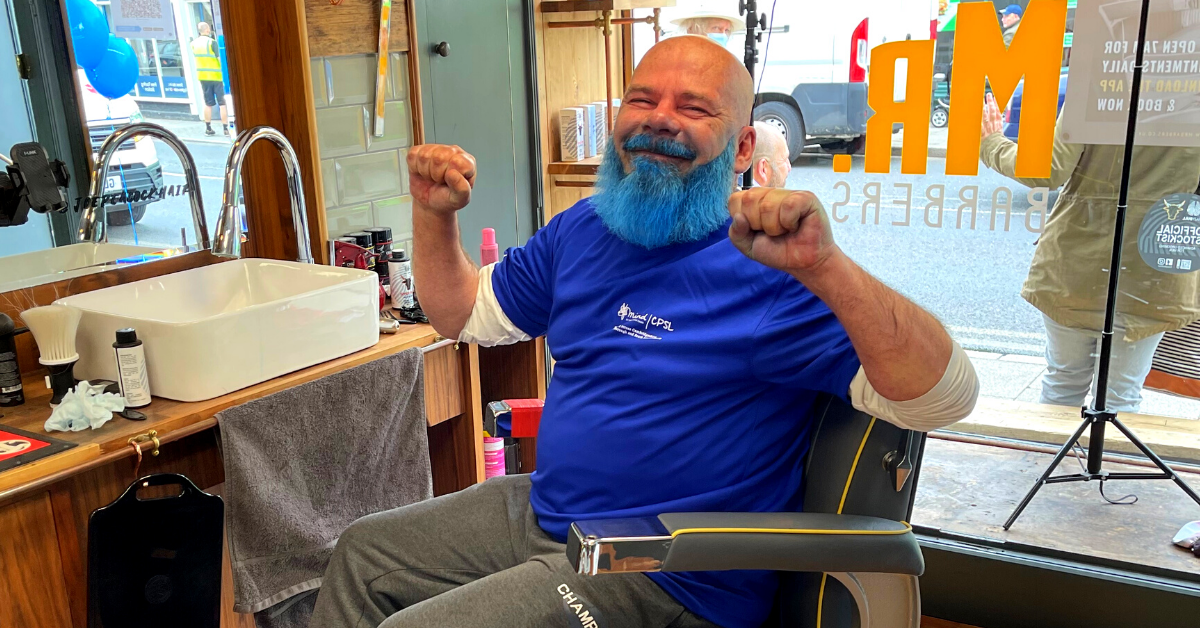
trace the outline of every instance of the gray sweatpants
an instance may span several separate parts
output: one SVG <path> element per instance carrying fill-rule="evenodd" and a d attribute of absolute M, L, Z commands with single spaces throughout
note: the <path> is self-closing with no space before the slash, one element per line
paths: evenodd
<path fill-rule="evenodd" d="M 553 540 L 539 527 L 529 502 L 530 480 L 528 475 L 497 477 L 460 492 L 359 519 L 340 537 L 319 593 L 310 628 L 354 628 L 382 626 L 386 628 L 492 627 L 499 628 L 716 628 L 713 624 L 692 614 L 643 574 L 607 574 L 591 577 L 576 575 L 567 561 L 564 545 Z"/>

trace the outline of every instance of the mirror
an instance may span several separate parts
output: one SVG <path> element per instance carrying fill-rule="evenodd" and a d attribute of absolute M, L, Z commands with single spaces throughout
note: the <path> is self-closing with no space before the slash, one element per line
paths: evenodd
<path fill-rule="evenodd" d="M 61 68 L 49 56 L 61 56 L 75 68 L 73 75 L 39 77 L 77 95 L 78 113 L 47 105 L 39 95 L 38 77 L 22 80 L 13 64 L 0 64 L 0 114 L 7 123 L 0 128 L 0 153 L 10 158 L 10 146 L 33 141 L 44 146 L 47 161 L 61 160 L 70 166 L 72 178 L 63 189 L 66 211 L 43 213 L 26 209 L 18 220 L 8 220 L 0 213 L 0 292 L 27 288 L 121 267 L 173 257 L 197 250 L 213 229 L 220 205 L 226 159 L 237 131 L 228 81 L 224 36 L 219 3 L 204 1 L 162 3 L 171 13 L 144 17 L 116 11 L 108 0 L 68 0 L 62 16 L 65 24 L 50 24 L 74 41 L 70 51 L 47 51 L 44 33 L 11 19 L 0 9 L 0 59 L 23 52 L 33 68 Z M 111 135 L 137 123 L 151 123 L 169 130 L 196 163 L 196 186 L 188 186 L 183 162 L 170 145 L 147 136 L 129 138 L 113 150 L 109 168 L 102 174 L 102 193 L 91 199 L 88 181 L 102 145 Z M 193 192 L 201 196 L 208 233 L 203 238 L 197 233 L 190 196 Z M 97 235 L 87 240 L 80 237 L 81 218 L 86 224 L 88 202 L 100 205 L 93 213 Z M 56 144 L 56 133 L 82 126 L 80 146 Z M 5 163 L 0 163 L 0 203 L 3 197 Z"/>

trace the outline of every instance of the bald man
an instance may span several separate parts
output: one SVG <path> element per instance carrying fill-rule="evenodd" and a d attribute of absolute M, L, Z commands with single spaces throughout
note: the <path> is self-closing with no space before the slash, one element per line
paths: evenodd
<path fill-rule="evenodd" d="M 820 393 L 834 394 L 877 417 L 917 431 L 944 426 L 970 413 L 978 387 L 970 362 L 934 318 L 860 269 L 834 243 L 826 214 L 813 194 L 763 187 L 735 193 L 734 176 L 750 166 L 757 132 L 747 124 L 754 97 L 749 76 L 732 55 L 706 37 L 684 36 L 665 40 L 648 51 L 626 88 L 593 195 L 561 214 L 500 262 L 478 269 L 461 249 L 456 213 L 469 205 L 477 162 L 458 146 L 414 146 L 408 156 L 413 205 L 416 284 L 423 308 L 440 334 L 467 342 L 501 345 L 544 335 L 556 360 L 538 436 L 538 468 L 534 474 L 493 478 L 464 491 L 359 520 L 340 537 L 316 604 L 312 627 L 413 627 L 760 628 L 776 592 L 775 574 L 761 571 L 576 575 L 566 560 L 564 541 L 572 521 L 653 516 L 674 511 L 799 511 L 801 480 L 815 400 Z"/>
<path fill-rule="evenodd" d="M 787 178 L 791 170 L 790 154 L 785 137 L 777 128 L 764 122 L 756 121 L 753 125 L 755 130 L 756 142 L 755 148 L 751 161 L 751 173 L 756 184 L 760 186 L 783 188 L 786 184 Z"/>

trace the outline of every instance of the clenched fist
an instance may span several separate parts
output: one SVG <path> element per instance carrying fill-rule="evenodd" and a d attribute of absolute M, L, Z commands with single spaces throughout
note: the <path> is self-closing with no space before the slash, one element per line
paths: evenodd
<path fill-rule="evenodd" d="M 818 199 L 811 192 L 761 187 L 735 192 L 729 199 L 728 207 L 733 220 L 729 233 L 732 243 L 747 257 L 765 265 L 800 277 L 808 271 L 814 270 L 837 251 L 828 219 Z"/>
<path fill-rule="evenodd" d="M 415 146 L 409 150 L 407 157 L 410 181 L 410 191 L 416 204 L 427 210 L 443 214 L 456 212 L 468 204 L 476 176 L 476 161 L 472 156 L 457 146 L 427 144 Z"/>

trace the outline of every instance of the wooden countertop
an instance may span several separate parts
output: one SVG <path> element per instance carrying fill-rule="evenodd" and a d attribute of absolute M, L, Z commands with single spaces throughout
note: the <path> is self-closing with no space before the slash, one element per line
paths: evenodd
<path fill-rule="evenodd" d="M 45 388 L 41 375 L 25 378 L 26 403 L 14 408 L 0 408 L 0 424 L 79 444 L 70 450 L 0 473 L 0 501 L 122 457 L 136 455 L 127 440 L 155 429 L 161 444 L 214 427 L 216 423 L 215 415 L 222 410 L 313 380 L 414 347 L 427 347 L 444 340 L 428 325 L 403 326 L 398 334 L 381 336 L 379 342 L 370 348 L 206 401 L 198 402 L 180 402 L 156 397 L 148 407 L 140 409 L 149 418 L 144 421 L 131 421 L 118 416 L 98 429 L 75 432 L 46 432 L 42 427 L 52 412 L 49 406 L 50 391 Z"/>

